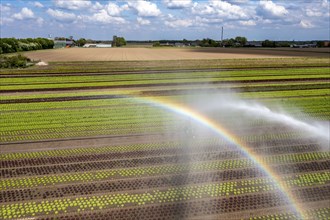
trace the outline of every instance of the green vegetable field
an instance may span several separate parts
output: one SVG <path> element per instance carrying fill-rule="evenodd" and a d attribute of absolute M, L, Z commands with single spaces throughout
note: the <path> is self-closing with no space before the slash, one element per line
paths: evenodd
<path fill-rule="evenodd" d="M 328 59 L 318 58 L 263 59 L 174 61 L 170 61 L 112 62 L 56 62 L 46 66 L 1 71 L 0 128 L 0 219 L 252 219 L 330 219 L 330 159 L 329 136 L 330 108 L 330 72 Z"/>

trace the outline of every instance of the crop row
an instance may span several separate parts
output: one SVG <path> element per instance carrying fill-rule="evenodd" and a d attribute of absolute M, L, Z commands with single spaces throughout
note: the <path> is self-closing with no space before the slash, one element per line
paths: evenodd
<path fill-rule="evenodd" d="M 175 122 L 182 127 L 189 123 L 192 127 L 199 125 L 191 119 L 165 111 L 150 108 L 140 109 L 139 108 L 135 109 L 125 108 L 124 106 L 120 108 L 104 109 L 82 109 L 78 110 L 74 109 L 69 111 L 68 110 L 48 111 L 27 112 L 12 114 L 11 118 L 9 113 L 5 113 L 0 116 L 0 119 L 3 123 L 0 131 L 2 135 L 17 135 L 33 133 L 38 133 L 37 129 L 58 129 L 62 128 L 78 130 L 93 130 L 93 126 L 117 126 L 144 123 L 156 124 L 157 122 L 161 126 L 171 125 Z M 257 127 L 264 127 L 264 128 L 277 126 L 278 127 L 284 127 L 283 125 L 269 122 L 266 120 L 257 120 L 249 119 L 247 123 L 246 127 L 252 128 Z M 226 117 L 226 114 L 217 115 L 222 121 L 222 125 L 231 128 L 234 115 Z M 52 132 L 61 132 L 60 130 Z M 222 120 L 225 117 L 225 121 Z"/>
<path fill-rule="evenodd" d="M 184 130 L 182 128 L 174 127 L 159 127 L 158 125 L 152 126 L 140 126 L 129 128 L 124 128 L 120 129 L 115 127 L 111 129 L 84 131 L 72 131 L 74 132 L 69 131 L 61 133 L 53 133 L 45 131 L 47 133 L 41 134 L 21 136 L 0 136 L 1 142 L 7 142 L 26 141 L 51 139 L 68 138 L 90 137 L 97 136 L 120 135 L 130 135 L 134 134 L 136 135 L 148 133 L 148 134 L 163 133 L 173 134 L 174 133 L 184 133 Z M 263 141 L 288 139 L 297 138 L 302 138 L 307 137 L 303 133 L 293 132 L 291 133 L 268 134 L 257 136 L 253 135 L 249 135 L 241 137 L 240 136 L 240 140 L 247 142 L 252 142 Z"/>
<path fill-rule="evenodd" d="M 214 156 L 208 159 L 218 158 L 222 160 L 240 158 L 245 156 L 243 152 L 239 151 L 224 151 L 218 147 L 211 147 L 203 146 L 203 148 L 193 147 L 189 147 L 189 153 L 187 153 L 188 148 L 178 148 L 173 146 L 168 148 L 160 149 L 156 149 L 145 151 L 133 151 L 122 153 L 124 152 L 115 152 L 100 154 L 88 154 L 72 156 L 60 157 L 48 157 L 38 158 L 10 161 L 1 161 L 1 169 L 8 168 L 20 167 L 48 165 L 55 164 L 61 164 L 66 163 L 66 164 L 79 162 L 86 163 L 89 161 L 106 161 L 115 160 L 119 161 L 121 159 L 136 158 L 155 157 L 172 155 L 188 157 L 191 155 L 192 157 L 196 157 L 195 154 L 200 152 L 200 158 L 204 156 L 201 154 L 210 153 L 214 154 Z"/>
<path fill-rule="evenodd" d="M 74 156 L 90 154 L 100 154 L 121 152 L 140 151 L 147 151 L 160 149 L 175 148 L 179 148 L 190 149 L 194 152 L 198 152 L 197 148 L 206 151 L 208 146 L 214 146 L 215 148 L 219 148 L 223 150 L 228 149 L 233 149 L 236 147 L 231 144 L 227 144 L 224 139 L 216 138 L 209 138 L 198 138 L 192 143 L 187 147 L 185 141 L 175 140 L 177 141 L 172 141 L 148 143 L 139 144 L 121 145 L 98 147 L 89 147 L 81 148 L 77 147 L 64 149 L 44 150 L 40 151 L 18 152 L 4 153 L 4 152 L 0 154 L 0 161 L 9 160 L 17 160 L 37 158 L 54 157 L 59 157 Z M 257 148 L 253 150 L 260 154 L 279 153 L 286 153 L 304 151 L 308 151 L 308 149 L 317 151 L 318 147 L 314 144 L 318 142 L 311 139 L 301 138 L 303 139 L 283 139 L 282 143 L 285 143 L 285 146 L 279 147 L 278 145 L 275 149 L 271 143 L 264 142 L 262 146 L 257 145 L 257 143 L 249 145 L 252 148 Z M 264 148 L 264 146 L 270 146 L 271 147 Z"/>
<path fill-rule="evenodd" d="M 178 124 L 179 120 L 175 121 L 170 120 L 163 123 L 161 120 L 160 124 L 157 120 L 149 119 L 144 122 L 138 122 L 136 123 L 124 121 L 115 122 L 107 125 L 108 122 L 96 122 L 101 125 L 88 125 L 88 122 L 83 127 L 80 122 L 78 127 L 72 127 L 69 122 L 51 125 L 50 124 L 36 125 L 29 126 L 34 129 L 26 132 L 24 127 L 16 127 L 24 130 L 20 131 L 6 131 L 0 138 L 1 142 L 25 141 L 32 140 L 55 139 L 59 138 L 82 137 L 89 136 L 116 135 L 123 134 L 142 134 L 147 132 L 156 133 L 169 131 L 173 133 L 175 131 L 185 133 L 187 132 L 185 128 L 187 121 L 184 119 L 182 124 Z M 257 135 L 241 134 L 241 139 L 249 142 L 259 140 L 263 141 L 270 140 L 306 137 L 305 134 L 298 131 L 294 131 L 290 132 L 286 131 L 284 132 L 279 130 L 280 133 Z M 195 124 L 196 128 L 199 125 Z M 56 128 L 52 128 L 53 125 Z M 194 129 L 191 130 L 193 133 Z"/>
<path fill-rule="evenodd" d="M 295 96 L 293 97 L 302 96 L 310 96 L 325 95 L 329 95 L 330 93 L 330 89 L 328 88 L 326 89 L 320 89 L 300 90 L 288 90 L 282 91 L 262 92 L 249 92 L 239 93 L 238 96 L 242 98 L 267 98 L 279 98 L 288 97 Z"/>
<path fill-rule="evenodd" d="M 144 158 L 137 158 L 117 160 L 113 160 L 112 158 L 106 157 L 104 161 L 74 161 L 74 163 L 68 159 L 65 165 L 58 165 L 54 164 L 34 167 L 25 167 L 2 169 L 0 171 L 0 176 L 3 178 L 14 177 L 40 175 L 44 175 L 60 173 L 77 172 L 81 172 L 86 170 L 114 169 L 135 167 L 175 163 L 186 163 L 207 161 L 212 160 L 216 165 L 215 169 L 239 169 L 254 166 L 256 165 L 254 161 L 249 159 L 226 160 L 216 161 L 217 160 L 221 160 L 223 155 L 220 153 L 209 152 L 211 153 L 204 153 L 190 154 L 188 157 L 184 155 L 165 156 Z M 259 162 L 269 164 L 293 163 L 324 160 L 330 159 L 330 152 L 313 152 L 311 153 L 280 155 L 270 156 L 261 158 Z M 195 164 L 191 164 L 191 168 L 197 165 Z"/>
<path fill-rule="evenodd" d="M 73 109 L 68 112 L 67 109 L 63 110 L 55 111 L 42 111 L 30 112 L 22 113 L 20 119 L 18 113 L 14 114 L 12 118 L 10 118 L 10 113 L 1 115 L 1 119 L 6 127 L 10 126 L 10 124 L 28 126 L 30 123 L 35 124 L 40 123 L 42 119 L 51 120 L 55 123 L 60 123 L 61 119 L 65 122 L 69 122 L 75 119 L 80 119 L 87 122 L 100 121 L 123 120 L 123 121 L 132 120 L 133 123 L 134 120 L 143 119 L 158 117 L 166 119 L 170 117 L 177 118 L 177 116 L 163 110 L 149 107 L 142 108 L 127 106 L 122 106 L 120 107 L 104 109 Z M 36 121 L 32 121 L 37 116 L 41 117 Z M 148 118 L 144 118 L 145 115 L 148 115 Z"/>
<path fill-rule="evenodd" d="M 195 185 L 174 188 L 170 188 L 163 190 L 150 190 L 143 193 L 104 194 L 100 195 L 71 198 L 67 198 L 34 202 L 7 204 L 1 205 L 1 212 L 3 215 L 4 219 L 28 217 L 45 214 L 59 214 L 73 211 L 78 212 L 98 210 L 131 206 L 142 206 L 147 204 L 162 203 L 173 203 L 187 201 L 195 199 L 218 197 L 222 195 L 224 186 L 226 184 L 218 183 L 219 184 Z M 300 199 L 313 200 L 315 197 L 319 200 L 327 199 L 330 194 L 330 186 L 323 187 L 309 188 L 295 191 L 296 196 Z M 232 206 L 236 206 L 257 205 L 250 200 L 244 201 L 244 198 L 250 198 L 245 196 L 237 196 L 233 198 L 231 196 L 226 204 Z M 276 205 L 280 205 L 284 199 L 283 196 L 280 202 L 278 201 L 278 197 L 273 194 L 261 194 L 265 197 L 269 196 L 269 200 L 274 199 Z M 268 201 L 261 201 L 269 206 Z M 256 194 L 249 196 L 253 198 L 253 196 L 258 197 Z M 234 187 L 233 185 L 229 185 L 229 188 Z M 274 205 L 274 201 L 269 203 Z"/>
<path fill-rule="evenodd" d="M 138 128 L 132 128 L 122 129 L 114 128 L 110 130 L 106 130 L 100 131 L 96 130 L 92 131 L 71 132 L 55 133 L 48 132 L 44 134 L 31 135 L 21 136 L 3 136 L 5 137 L 0 136 L 0 142 L 20 142 L 37 140 L 58 139 L 67 138 L 90 137 L 100 136 L 117 135 L 131 135 L 142 134 L 146 133 L 151 134 L 168 131 L 173 131 L 173 128 L 169 129 L 170 128 L 161 128 L 158 126 L 154 127 L 150 126 L 146 126 L 144 127 L 138 126 Z"/>
<path fill-rule="evenodd" d="M 324 68 L 321 69 L 318 69 L 318 73 L 316 75 L 314 69 L 313 73 L 295 74 L 290 75 L 277 71 L 278 75 L 270 74 L 266 76 L 263 74 L 257 76 L 255 75 L 247 75 L 244 70 L 239 73 L 244 75 L 237 76 L 221 76 L 222 71 L 217 76 L 214 72 L 210 73 L 183 73 L 179 75 L 171 74 L 162 74 L 160 78 L 158 73 L 152 78 L 150 74 L 146 74 L 146 79 L 143 79 L 143 74 L 133 75 L 119 75 L 97 76 L 86 76 L 48 77 L 50 78 L 44 77 L 39 78 L 37 77 L 20 79 L 20 78 L 4 78 L 4 85 L 0 88 L 3 90 L 17 90 L 17 83 L 23 91 L 24 89 L 57 88 L 86 87 L 101 86 L 136 85 L 161 84 L 176 83 L 174 84 L 183 83 L 190 83 L 197 82 L 195 83 L 211 82 L 244 81 L 251 82 L 249 81 L 267 80 L 269 81 L 274 80 L 297 79 L 325 79 L 329 78 L 328 71 Z"/>
<path fill-rule="evenodd" d="M 0 129 L 4 132 L 8 132 L 8 130 L 24 130 L 40 128 L 47 128 L 69 126 L 73 125 L 78 126 L 84 124 L 86 127 L 86 123 L 91 125 L 95 124 L 113 123 L 117 122 L 120 123 L 150 121 L 152 117 L 157 117 L 160 121 L 166 123 L 170 119 L 169 121 L 179 119 L 183 120 L 184 118 L 164 110 L 151 105 L 140 104 L 132 105 L 128 103 L 127 104 L 114 107 L 110 105 L 103 106 L 108 100 L 87 100 L 81 101 L 60 102 L 59 106 L 65 102 L 64 109 L 57 109 L 57 111 L 44 110 L 59 102 L 38 103 L 10 104 L 2 106 L 4 110 L 9 107 L 15 110 L 14 106 L 19 109 L 22 107 L 27 108 L 37 105 L 44 106 L 43 111 L 37 110 L 30 112 L 23 112 L 19 111 L 15 113 L 11 111 L 3 112 L 0 117 L 3 122 L 3 125 Z M 286 107 L 286 111 L 293 114 L 297 117 L 303 119 L 308 115 L 329 118 L 330 114 L 325 107 L 329 101 L 328 99 L 323 99 L 315 98 L 318 101 L 315 104 L 315 100 L 306 99 L 303 103 L 308 102 L 308 106 L 302 106 L 301 103 L 297 103 L 295 108 L 291 110 Z M 293 110 L 300 106 L 304 109 L 304 113 Z M 142 118 L 142 115 L 148 115 L 148 117 Z M 283 101 L 285 105 L 288 101 Z M 66 108 L 70 108 L 69 112 Z M 83 104 L 85 106 L 79 106 Z"/>
<path fill-rule="evenodd" d="M 235 196 L 227 198 L 213 198 L 202 200 L 191 200 L 180 202 L 160 204 L 156 204 L 145 206 L 140 206 L 118 209 L 94 209 L 91 211 L 68 213 L 54 215 L 40 216 L 40 218 L 50 220 L 60 219 L 65 220 L 91 219 L 92 220 L 113 219 L 117 219 L 121 220 L 126 219 L 180 219 L 201 218 L 205 218 L 213 215 L 222 216 L 224 213 L 224 219 L 228 219 L 228 213 L 231 219 L 238 219 L 242 218 L 241 213 L 234 214 L 240 211 L 249 211 L 252 215 L 252 211 L 265 209 L 273 207 L 286 205 L 289 209 L 290 205 L 282 195 L 278 194 L 271 194 L 260 194 L 239 196 Z M 312 200 L 324 198 L 321 194 L 319 189 L 312 191 L 307 191 Z M 297 195 L 301 193 L 301 191 L 296 191 Z"/>
<path fill-rule="evenodd" d="M 191 184 L 215 183 L 222 182 L 219 193 L 215 196 L 224 196 L 239 195 L 247 193 L 253 193 L 278 190 L 278 186 L 272 179 L 266 178 L 260 178 L 237 181 L 223 182 L 223 175 L 219 172 L 214 173 L 201 173 L 183 174 L 171 176 L 159 177 L 136 179 L 120 180 L 104 182 L 95 182 L 70 185 L 56 186 L 56 188 L 31 188 L 8 191 L 2 191 L 0 194 L 0 203 L 9 202 L 14 202 L 30 200 L 49 199 L 58 197 L 79 196 L 99 193 L 111 191 L 112 192 L 122 191 L 126 192 L 130 190 L 143 190 L 153 188 L 167 188 L 173 186 L 179 187 L 179 186 Z M 280 184 L 287 188 L 313 186 L 322 185 L 330 183 L 330 172 L 325 171 L 316 173 L 296 174 L 292 176 L 287 176 L 283 178 Z"/>
<path fill-rule="evenodd" d="M 214 83 L 219 82 L 223 83 L 230 82 L 230 83 L 237 82 L 251 82 L 261 80 L 265 80 L 260 77 L 248 77 L 238 77 L 208 78 L 200 78 L 168 79 L 154 79 L 146 81 L 145 80 L 125 81 L 121 81 L 93 82 L 88 82 L 66 83 L 57 83 L 34 84 L 20 85 L 20 90 L 56 89 L 71 88 L 97 87 L 108 87 L 123 86 L 152 85 L 156 84 L 160 86 L 170 84 L 179 84 L 200 83 L 198 84 L 207 83 Z M 328 72 L 327 74 L 311 75 L 306 75 L 302 76 L 298 75 L 271 76 L 267 77 L 267 80 L 286 80 L 303 79 L 307 80 L 318 79 L 323 79 L 325 80 L 329 78 Z M 6 91 L 17 90 L 17 85 L 5 85 L 0 87 L 2 91 Z"/>
<path fill-rule="evenodd" d="M 82 122 L 70 123 L 70 121 L 59 121 L 55 123 L 50 125 L 45 123 L 39 124 L 34 124 L 27 126 L 27 128 L 23 125 L 17 125 L 15 124 L 10 127 L 7 126 L 8 131 L 1 131 L 2 135 L 14 135 L 35 134 L 39 134 L 46 133 L 50 129 L 49 133 L 57 132 L 60 133 L 64 131 L 67 132 L 91 131 L 95 130 L 116 128 L 119 129 L 126 129 L 130 127 L 152 126 L 158 125 L 157 127 L 161 128 L 167 126 L 175 126 L 177 123 L 177 127 L 180 127 L 178 123 L 172 119 L 167 121 L 162 118 L 141 118 L 139 119 L 133 119 L 132 121 L 126 120 L 116 120 L 106 119 L 98 121 L 86 122 L 85 120 L 85 126 L 83 126 L 84 120 L 82 118 Z M 177 122 L 182 122 L 182 128 L 186 121 L 178 118 Z M 51 129 L 58 129 L 52 131 Z M 46 122 L 52 122 L 47 120 Z M 78 118 L 75 119 L 79 120 Z"/>
<path fill-rule="evenodd" d="M 70 149 L 59 153 L 64 153 L 62 156 L 58 155 L 51 157 L 50 154 L 41 152 L 32 152 L 35 153 L 41 153 L 36 155 L 38 157 L 15 160 L 0 160 L 0 165 L 1 169 L 19 167 L 35 166 L 55 164 L 69 163 L 94 161 L 115 160 L 122 159 L 146 157 L 147 154 L 149 157 L 169 155 L 185 155 L 186 157 L 198 153 L 207 153 L 211 152 L 222 160 L 231 159 L 244 158 L 245 154 L 241 151 L 232 151 L 236 147 L 232 145 L 222 146 L 212 145 L 201 145 L 197 143 L 189 146 L 184 145 L 180 145 L 178 143 L 169 146 L 163 145 L 155 145 L 155 148 L 150 145 L 146 145 L 149 148 L 144 148 L 145 145 L 138 145 L 136 146 L 132 145 L 125 148 L 124 146 L 118 147 L 115 146 L 111 147 L 104 147 L 99 150 L 96 147 L 94 153 L 91 148 L 82 149 L 75 151 Z M 270 152 L 272 155 L 295 152 L 296 153 L 301 153 L 316 152 L 320 148 L 316 145 L 292 145 L 294 146 L 271 147 L 255 149 L 255 153 L 261 155 L 265 154 L 269 156 Z M 307 154 L 303 156 L 300 154 L 296 156 L 306 158 L 312 156 Z M 138 147 L 143 147 L 139 150 L 127 151 L 129 149 L 135 149 Z M 54 152 L 50 152 L 54 154 Z"/>
<path fill-rule="evenodd" d="M 74 173 L 68 173 L 69 170 L 63 167 L 62 170 L 51 170 L 55 167 L 46 167 L 47 170 L 42 168 L 36 169 L 31 169 L 19 170 L 22 172 L 26 171 L 35 173 L 38 171 L 40 176 L 36 176 L 28 177 L 26 174 L 24 177 L 14 178 L 2 178 L 0 181 L 0 189 L 6 189 L 30 187 L 45 186 L 58 184 L 84 182 L 124 178 L 153 176 L 157 175 L 176 174 L 191 172 L 200 172 L 233 169 L 241 169 L 237 170 L 225 171 L 223 179 L 227 180 L 245 178 L 252 178 L 256 176 L 260 176 L 262 172 L 257 168 L 253 168 L 253 166 L 248 166 L 238 162 L 213 161 L 211 162 L 206 162 L 189 164 L 174 164 L 155 166 L 131 168 L 119 169 L 106 169 L 109 167 L 107 166 L 100 167 L 100 162 L 98 167 L 94 164 L 94 168 L 87 164 L 88 165 L 75 166 Z M 309 162 L 294 164 L 285 164 L 273 166 L 273 169 L 279 173 L 285 174 L 315 171 L 320 171 L 328 169 L 330 162 L 329 160 L 327 161 Z M 15 172 L 10 172 L 11 176 L 17 176 Z M 57 174 L 55 175 L 44 175 L 46 174 Z M 97 167 L 102 169 L 97 170 L 96 169 Z"/>
<path fill-rule="evenodd" d="M 118 112 L 106 111 L 97 109 L 83 110 L 79 111 L 75 110 L 66 114 L 63 110 L 54 112 L 50 111 L 46 114 L 46 111 L 26 114 L 22 114 L 20 118 L 18 112 L 10 118 L 8 114 L 3 114 L 0 118 L 3 123 L 0 131 L 2 135 L 16 135 L 33 133 L 37 133 L 36 129 L 58 129 L 62 128 L 78 130 L 93 130 L 93 126 L 119 126 L 123 125 L 127 126 L 137 124 L 147 123 L 152 124 L 159 124 L 160 127 L 163 126 L 175 124 L 184 126 L 188 124 L 192 126 L 196 126 L 199 124 L 186 117 L 167 112 L 158 111 L 154 112 L 151 112 L 146 109 L 145 113 L 147 117 L 137 110 L 135 111 L 128 111 L 123 109 L 123 111 L 119 112 L 122 109 L 117 109 Z M 246 127 L 253 128 L 263 127 L 267 130 L 267 127 L 285 127 L 282 125 L 268 122 L 265 120 L 247 120 L 247 124 Z M 228 127 L 233 127 L 231 118 L 226 118 L 224 122 L 221 122 L 222 125 Z M 320 109 L 314 109 L 314 114 L 320 113 L 323 114 L 329 114 L 328 110 Z M 220 118 L 222 119 L 225 116 L 221 114 Z M 14 132 L 22 132 L 20 133 L 12 133 Z M 239 129 L 244 129 L 244 127 Z"/>
<path fill-rule="evenodd" d="M 64 83 L 87 82 L 110 81 L 122 81 L 126 80 L 131 81 L 135 80 L 138 81 L 142 80 L 165 79 L 176 79 L 195 78 L 199 78 L 203 77 L 208 78 L 235 77 L 258 77 L 265 78 L 275 76 L 288 76 L 292 75 L 295 76 L 300 75 L 298 76 L 312 75 L 320 75 L 324 74 L 328 72 L 326 68 L 305 68 L 303 69 L 282 69 L 278 70 L 274 69 L 262 70 L 227 71 L 214 72 L 191 72 L 163 73 L 159 74 L 157 73 L 153 74 L 147 73 L 149 74 L 120 74 L 104 75 L 82 76 L 55 76 L 49 77 L 45 76 L 37 77 L 26 77 L 4 78 L 2 79 L 3 85 L 18 84 L 31 84 L 50 83 L 48 82 L 57 83 Z"/>
<path fill-rule="evenodd" d="M 328 220 L 330 216 L 330 208 L 317 208 L 319 209 L 315 209 L 304 211 L 302 214 L 302 216 L 299 216 L 298 214 L 291 212 L 281 213 L 265 215 L 253 217 L 251 217 L 244 220 L 288 220 L 286 219 L 295 220 L 301 220 L 301 217 L 303 217 L 305 219 L 311 219 L 324 220 Z"/>
<path fill-rule="evenodd" d="M 83 108 L 102 107 L 102 108 L 118 106 L 125 106 L 125 108 L 129 107 L 134 108 L 139 108 L 139 106 L 150 107 L 156 107 L 137 98 L 119 98 L 117 99 L 110 99 L 88 100 L 73 101 L 61 102 L 47 102 L 29 103 L 7 104 L 2 104 L 1 107 L 3 111 L 15 111 L 20 110 L 18 111 L 35 110 L 52 109 L 71 108 L 69 109 L 78 108 Z M 302 97 L 298 98 L 282 99 L 282 102 L 287 110 L 291 106 L 293 107 L 322 106 L 330 100 L 326 97 L 315 97 L 311 98 L 307 97 Z M 171 100 L 181 103 L 185 103 L 189 95 L 171 96 Z M 263 101 L 268 106 L 274 105 L 273 100 Z M 196 98 L 196 94 L 194 97 Z M 13 112 L 9 112 L 10 114 Z"/>
<path fill-rule="evenodd" d="M 147 106 L 139 105 L 135 106 L 129 105 L 124 105 L 120 106 L 103 108 L 96 108 L 88 107 L 76 109 L 75 108 L 61 109 L 54 111 L 46 110 L 22 112 L 3 112 L 0 117 L 1 121 L 3 121 L 3 126 L 1 130 L 4 131 L 17 127 L 18 129 L 23 126 L 31 129 L 35 126 L 46 124 L 45 120 L 53 123 L 57 126 L 62 123 L 73 123 L 77 125 L 81 124 L 83 122 L 90 124 L 98 122 L 101 123 L 109 123 L 113 121 L 124 122 L 126 123 L 130 121 L 133 123 L 143 121 L 147 121 L 153 118 L 160 120 L 164 123 L 168 120 L 173 120 L 186 119 L 186 117 L 181 116 L 157 107 L 151 105 Z M 315 105 L 310 109 L 306 109 L 305 113 L 312 112 L 316 113 L 320 111 L 323 112 L 329 112 L 324 107 Z M 220 110 L 222 118 L 228 115 L 228 117 L 224 123 L 230 124 L 234 116 Z M 271 124 L 264 119 L 258 119 L 259 123 Z M 295 114 L 295 117 L 299 116 L 299 111 L 288 111 Z M 249 119 L 248 124 L 255 123 L 255 120 Z M 235 111 L 235 113 L 239 113 L 239 111 Z M 88 104 L 87 100 L 85 104 Z"/>
<path fill-rule="evenodd" d="M 155 120 L 160 123 L 165 124 L 169 121 L 174 121 L 178 120 L 183 121 L 187 121 L 187 117 L 180 116 L 170 112 L 154 108 L 125 108 L 125 106 L 109 109 L 69 109 L 65 110 L 51 111 L 44 111 L 28 112 L 24 113 L 20 112 L 5 113 L 0 116 L 1 121 L 4 121 L 0 131 L 5 132 L 12 130 L 35 129 L 47 125 L 47 122 L 51 122 L 53 127 L 62 127 L 65 125 L 78 127 L 83 125 L 81 124 L 96 125 L 109 124 L 132 123 L 151 122 Z M 230 124 L 229 122 L 233 121 L 233 115 L 221 114 L 220 116 L 223 120 L 223 124 Z M 271 123 L 266 121 L 265 119 L 256 121 L 250 119 L 246 121 L 250 125 L 256 124 L 258 122 L 266 125 Z M 307 110 L 307 113 L 311 111 L 316 114 L 319 112 L 325 113 L 329 112 L 327 109 L 314 107 L 312 110 Z M 300 119 L 298 112 L 290 112 L 298 116 Z M 148 118 L 143 116 L 148 115 Z M 228 118 L 223 118 L 228 115 Z M 68 112 L 66 115 L 65 112 Z"/>
<path fill-rule="evenodd" d="M 288 203 L 281 195 L 267 194 L 258 195 L 249 195 L 224 198 L 218 199 L 218 198 L 203 200 L 191 200 L 183 202 L 170 203 L 144 206 L 139 206 L 121 209 L 106 209 L 72 213 L 58 214 L 54 216 L 47 216 L 49 220 L 62 219 L 70 220 L 85 219 L 91 219 L 95 220 L 110 219 L 128 220 L 141 219 L 178 219 L 201 218 L 205 218 L 210 216 L 219 218 L 223 213 L 225 218 L 235 219 L 242 218 L 234 212 L 241 211 L 249 211 L 251 217 L 256 209 L 262 210 L 262 209 L 274 207 L 280 205 L 286 205 L 286 207 L 290 208 Z M 323 217 L 319 219 L 325 220 L 328 219 L 328 209 L 317 209 L 322 211 L 315 211 Z M 318 196 L 309 191 L 311 198 L 315 200 Z M 298 215 L 294 213 L 292 214 L 298 218 L 291 218 L 300 220 L 302 218 Z M 306 217 L 306 213 L 311 214 L 313 211 L 309 210 L 303 213 Z M 277 218 L 272 219 L 269 214 L 267 220 L 277 220 Z M 321 192 L 317 191 L 318 195 Z"/>
<path fill-rule="evenodd" d="M 205 71 L 205 69 L 223 69 L 224 71 L 227 69 L 242 69 L 261 68 L 260 70 L 279 68 L 281 70 L 291 70 L 300 69 L 301 71 L 311 69 L 311 67 L 317 68 L 318 67 L 328 67 L 328 58 L 290 58 L 286 57 L 284 58 L 265 58 L 261 59 L 257 58 L 253 59 L 239 59 L 239 63 L 237 59 L 222 59 L 214 60 L 210 59 L 192 60 L 173 60 L 170 62 L 166 60 L 162 61 L 138 61 L 102 62 L 91 61 L 85 62 L 71 62 L 66 60 L 65 62 L 52 62 L 52 64 L 46 68 L 18 69 L 13 69 L 0 72 L 0 74 L 15 75 L 23 75 L 28 74 L 35 75 L 42 74 L 40 75 L 51 74 L 74 74 L 91 73 L 122 74 L 128 71 L 129 72 L 136 71 L 141 73 L 155 71 L 163 71 L 170 70 L 179 71 L 188 69 Z"/>
<path fill-rule="evenodd" d="M 272 83 L 257 84 L 249 83 L 249 85 L 217 85 L 212 86 L 221 89 L 227 89 L 231 88 L 241 91 L 238 95 L 243 98 L 246 95 L 255 94 L 255 98 L 262 97 L 266 94 L 268 94 L 273 97 L 273 96 L 277 97 L 276 93 L 281 91 L 290 93 L 292 89 L 293 90 L 302 94 L 304 90 L 314 90 L 330 88 L 328 82 L 295 82 L 285 83 L 281 82 L 276 84 Z M 74 93 L 70 92 L 62 92 L 42 94 L 24 94 L 19 93 L 8 95 L 2 95 L 1 100 L 3 101 L 8 100 L 12 101 L 22 99 L 37 99 L 52 98 L 75 97 L 84 97 L 111 95 L 128 95 L 128 96 L 141 93 L 142 92 L 164 91 L 172 91 L 174 88 L 176 92 L 177 91 L 195 90 L 199 89 L 203 91 L 204 87 L 195 85 L 191 86 L 188 85 L 184 87 L 177 87 L 175 86 L 163 88 L 139 88 L 127 90 L 123 89 L 119 91 L 111 91 L 113 90 L 105 91 L 94 91 Z"/>

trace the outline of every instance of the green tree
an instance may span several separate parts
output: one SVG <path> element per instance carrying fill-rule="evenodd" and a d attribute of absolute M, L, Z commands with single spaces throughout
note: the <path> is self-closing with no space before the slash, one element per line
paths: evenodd
<path fill-rule="evenodd" d="M 223 46 L 227 47 L 231 47 L 235 46 L 235 39 L 231 38 L 229 39 L 224 39 L 222 43 L 223 45 Z"/>
<path fill-rule="evenodd" d="M 153 43 L 153 47 L 160 47 L 160 42 L 158 41 Z"/>
<path fill-rule="evenodd" d="M 271 41 L 267 39 L 268 40 L 263 41 L 262 43 L 262 47 L 276 47 L 276 42 L 275 41 Z"/>
<path fill-rule="evenodd" d="M 235 42 L 240 44 L 240 46 L 244 46 L 247 42 L 247 38 L 245 37 L 238 36 L 235 38 Z"/>
<path fill-rule="evenodd" d="M 117 37 L 116 40 L 116 46 L 119 47 L 126 45 L 126 41 L 124 37 Z"/>
<path fill-rule="evenodd" d="M 88 41 L 84 38 L 80 38 L 80 39 L 76 41 L 77 46 L 81 47 L 85 45 L 87 42 Z"/>
<path fill-rule="evenodd" d="M 219 46 L 219 42 L 218 44 L 215 40 L 209 38 L 205 38 L 198 44 L 202 47 L 217 47 Z"/>

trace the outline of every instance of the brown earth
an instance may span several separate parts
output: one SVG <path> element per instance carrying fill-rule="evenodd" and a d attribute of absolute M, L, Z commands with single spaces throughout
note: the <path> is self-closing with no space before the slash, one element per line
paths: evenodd
<path fill-rule="evenodd" d="M 260 58 L 271 58 L 276 57 L 280 58 L 287 57 L 329 57 L 330 53 L 330 48 L 309 48 L 305 49 L 289 48 L 282 49 L 246 48 L 66 48 L 64 49 L 48 50 L 28 52 L 24 54 L 34 60 L 40 60 L 48 62 L 57 61 L 57 62 L 64 61 L 134 61 L 157 60 L 168 60 L 215 59 L 227 59 Z"/>

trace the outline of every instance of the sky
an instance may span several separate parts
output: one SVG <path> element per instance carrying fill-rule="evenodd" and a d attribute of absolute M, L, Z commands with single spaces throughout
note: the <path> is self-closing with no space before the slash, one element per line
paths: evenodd
<path fill-rule="evenodd" d="M 224 27 L 224 39 L 239 36 L 245 36 L 249 40 L 330 40 L 330 0 L 190 0 L 128 0 L 41 0 L 37 1 L 29 0 L 0 0 L 1 27 L 0 31 L 1 37 L 31 38 L 38 37 L 67 37 L 72 36 L 76 39 L 82 38 L 98 40 L 111 40 L 113 35 L 122 36 L 127 40 L 180 40 L 185 39 L 192 40 L 210 38 L 217 40 L 221 40 L 221 27 Z"/>

